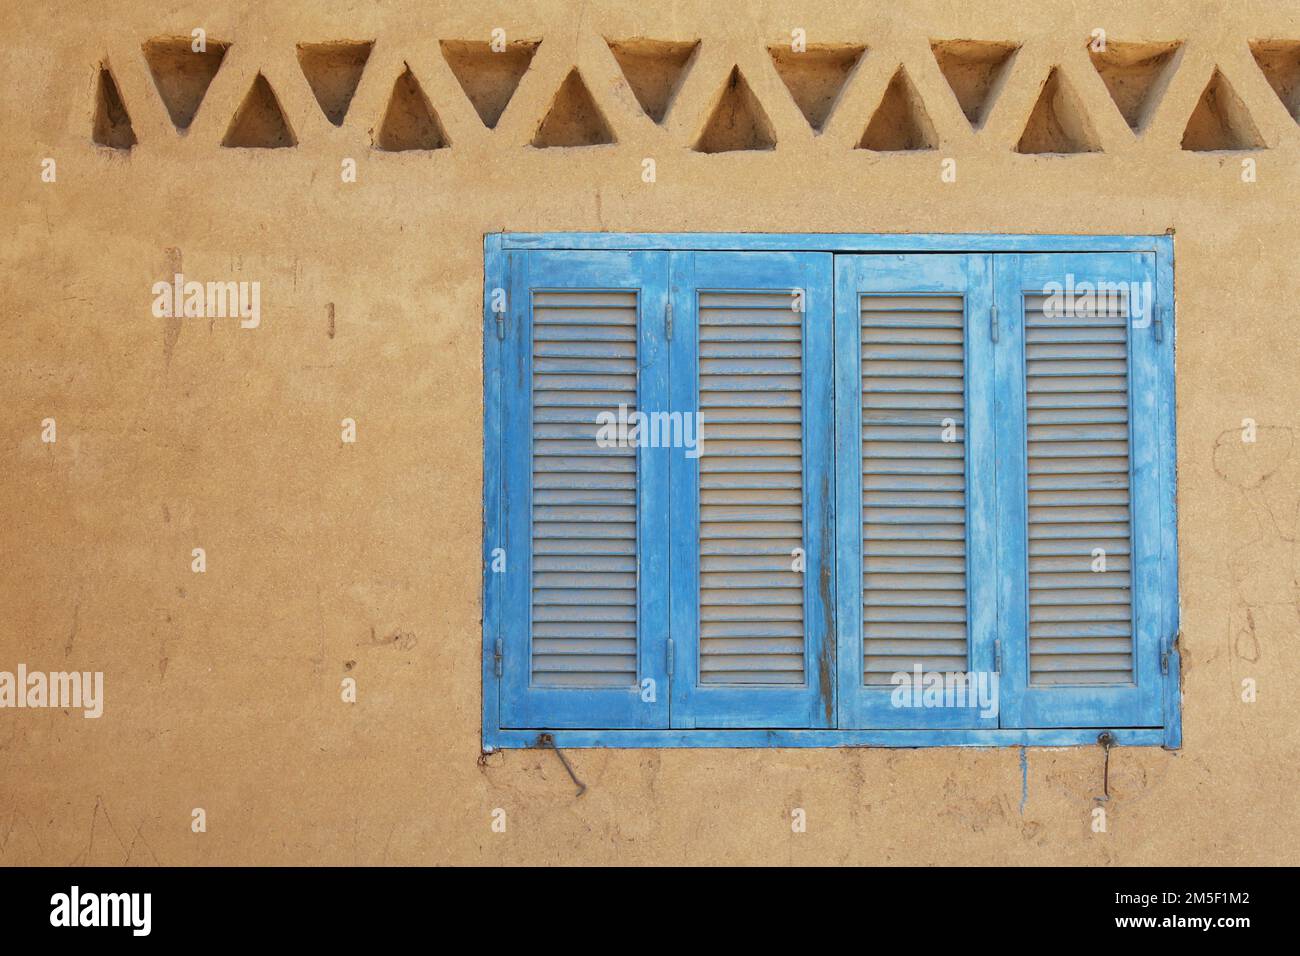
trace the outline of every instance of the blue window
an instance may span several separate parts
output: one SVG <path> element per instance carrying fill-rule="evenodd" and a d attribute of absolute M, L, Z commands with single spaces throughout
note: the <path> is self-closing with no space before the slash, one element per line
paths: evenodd
<path fill-rule="evenodd" d="M 671 235 L 490 235 L 485 242 L 484 746 L 571 746 L 898 746 L 1092 743 L 1105 731 L 1121 743 L 1179 746 L 1172 277 L 1170 237 Z"/>

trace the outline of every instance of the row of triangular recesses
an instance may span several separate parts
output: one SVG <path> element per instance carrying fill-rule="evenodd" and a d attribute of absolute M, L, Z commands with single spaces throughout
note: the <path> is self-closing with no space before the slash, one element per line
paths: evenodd
<path fill-rule="evenodd" d="M 1093 62 L 1123 117 L 1136 132 L 1144 129 L 1174 70 L 1180 43 L 1110 43 L 1105 51 L 1092 52 Z M 494 127 L 538 46 L 524 41 L 494 52 L 489 44 L 444 40 L 443 53 L 486 126 Z M 821 46 L 796 54 L 777 47 L 769 51 L 778 72 L 811 127 L 820 132 L 866 48 Z M 150 40 L 143 49 L 156 85 L 176 128 L 188 129 L 229 45 L 211 42 L 205 51 L 193 51 L 187 38 Z M 1078 97 L 1058 68 L 1052 67 L 1015 149 L 1023 153 L 1074 153 L 1099 151 L 1098 137 Z M 939 41 L 932 46 L 937 61 L 973 128 L 981 128 L 1017 48 L 989 41 Z M 610 46 L 637 100 L 650 118 L 661 123 L 698 48 L 698 42 L 610 41 Z M 771 122 L 737 66 L 733 67 L 693 148 L 703 153 L 772 149 L 776 144 Z M 1217 67 L 1186 127 L 1181 147 L 1194 151 L 1254 149 L 1265 145 L 1244 105 Z M 877 151 L 912 151 L 935 148 L 936 136 L 925 107 L 902 65 L 895 72 L 857 147 Z M 335 126 L 342 123 L 373 44 L 335 42 L 299 45 L 299 61 L 322 111 Z M 537 147 L 602 145 L 616 141 L 576 67 L 564 79 L 531 143 Z M 375 143 L 380 150 L 435 149 L 450 145 L 440 122 L 408 66 L 396 82 Z M 273 148 L 296 145 L 296 140 L 270 83 L 259 73 L 230 125 L 223 146 Z M 1300 42 L 1259 40 L 1250 47 L 1266 78 L 1288 110 L 1300 120 Z M 93 141 L 127 151 L 137 142 L 129 116 L 109 68 L 100 66 Z"/>

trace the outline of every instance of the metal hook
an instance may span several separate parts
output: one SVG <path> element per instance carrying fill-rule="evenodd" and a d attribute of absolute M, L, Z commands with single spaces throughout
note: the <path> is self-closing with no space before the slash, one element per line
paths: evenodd
<path fill-rule="evenodd" d="M 1104 802 L 1109 800 L 1109 760 L 1110 750 L 1116 743 L 1114 735 L 1107 730 L 1098 735 L 1097 742 L 1103 748 L 1104 756 L 1103 787 L 1103 796 L 1097 799 Z"/>
<path fill-rule="evenodd" d="M 550 733 L 543 733 L 538 736 L 538 743 L 543 746 L 549 746 L 556 753 L 565 769 L 578 789 L 576 797 L 583 796 L 587 789 L 586 785 L 580 781 L 561 750 L 555 744 L 553 737 Z"/>

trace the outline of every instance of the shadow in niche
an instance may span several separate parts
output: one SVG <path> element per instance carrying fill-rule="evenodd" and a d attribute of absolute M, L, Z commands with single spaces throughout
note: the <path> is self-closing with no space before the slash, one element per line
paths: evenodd
<path fill-rule="evenodd" d="M 374 138 L 374 146 L 381 151 L 395 152 L 417 150 L 429 151 L 448 147 L 450 143 L 438 118 L 422 88 L 408 65 L 395 82 L 378 134 Z"/>
<path fill-rule="evenodd" d="M 149 39 L 141 47 L 157 90 L 176 129 L 185 132 L 192 123 L 211 83 L 223 63 L 229 44 L 208 40 L 203 51 L 194 51 L 191 37 L 160 38 Z"/>
<path fill-rule="evenodd" d="M 303 43 L 298 45 L 297 54 L 300 66 L 323 112 L 332 125 L 341 127 L 373 47 L 373 41 L 358 42 L 338 41 L 319 43 Z"/>
<path fill-rule="evenodd" d="M 138 142 L 130 119 L 116 83 L 108 67 L 102 64 L 98 74 L 96 92 L 96 106 L 92 130 L 92 139 L 97 144 L 118 150 L 128 151 Z"/>
<path fill-rule="evenodd" d="M 758 151 L 774 149 L 776 144 L 775 134 L 765 111 L 737 66 L 733 66 L 728 77 L 719 94 L 703 131 L 693 147 L 697 152 L 714 153 L 737 151 Z"/>
<path fill-rule="evenodd" d="M 931 150 L 937 147 L 937 137 L 924 105 L 904 68 L 900 65 L 890 81 L 857 147 L 864 150 L 898 152 Z"/>
<path fill-rule="evenodd" d="M 814 45 L 801 52 L 795 52 L 784 46 L 769 48 L 769 54 L 778 73 L 795 102 L 814 131 L 821 132 L 866 49 L 863 45 Z"/>
<path fill-rule="evenodd" d="M 494 129 L 532 61 L 541 41 L 517 41 L 507 44 L 500 51 L 494 51 L 489 42 L 454 40 L 442 40 L 440 46 L 443 56 L 485 126 Z"/>

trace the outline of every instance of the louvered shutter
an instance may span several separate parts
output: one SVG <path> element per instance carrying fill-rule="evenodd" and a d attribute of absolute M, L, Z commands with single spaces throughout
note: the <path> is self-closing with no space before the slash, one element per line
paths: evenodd
<path fill-rule="evenodd" d="M 676 319 L 672 346 L 673 408 L 695 416 L 704 441 L 698 458 L 687 448 L 674 448 L 672 478 L 674 693 L 672 723 L 680 727 L 806 728 L 832 726 L 833 564 L 830 509 L 832 462 L 832 257 L 825 254 L 753 253 L 690 253 L 673 256 L 672 293 Z"/>
<path fill-rule="evenodd" d="M 973 727 L 998 725 L 992 703 L 996 610 L 993 585 L 993 483 L 991 313 L 991 270 L 988 256 L 840 256 L 836 263 L 837 384 L 840 709 L 842 727 Z M 897 706 L 924 703 L 922 694 L 895 694 L 901 680 L 914 687 L 921 681 L 943 680 L 952 689 L 939 706 Z"/>
<path fill-rule="evenodd" d="M 501 628 L 504 727 L 639 728 L 667 726 L 667 453 L 638 446 L 635 414 L 664 405 L 668 367 L 662 327 L 651 319 L 665 312 L 667 256 L 648 253 L 556 253 L 513 253 L 507 324 L 503 447 L 506 550 L 505 607 Z"/>
<path fill-rule="evenodd" d="M 1149 255 L 1082 254 L 999 257 L 996 295 L 1009 332 L 998 345 L 1000 498 L 1004 525 L 1000 553 L 1005 641 L 1003 723 L 1010 727 L 1135 727 L 1161 724 L 1161 605 L 1159 405 L 1161 344 L 1153 318 L 1154 261 Z"/>

